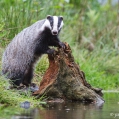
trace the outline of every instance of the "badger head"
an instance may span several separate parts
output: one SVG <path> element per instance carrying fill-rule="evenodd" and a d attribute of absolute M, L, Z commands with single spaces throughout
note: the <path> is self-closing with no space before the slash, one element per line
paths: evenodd
<path fill-rule="evenodd" d="M 63 26 L 63 17 L 61 16 L 52 16 L 48 15 L 46 21 L 47 19 L 47 21 L 49 25 L 47 26 L 51 31 L 52 35 L 58 35 L 60 31 Z"/>

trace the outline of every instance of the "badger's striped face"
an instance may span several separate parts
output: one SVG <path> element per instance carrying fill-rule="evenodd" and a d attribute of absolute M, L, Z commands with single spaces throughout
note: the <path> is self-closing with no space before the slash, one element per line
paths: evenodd
<path fill-rule="evenodd" d="M 61 16 L 52 16 L 48 15 L 47 18 L 48 21 L 50 25 L 50 28 L 52 35 L 58 35 L 59 32 L 63 26 L 63 17 Z"/>

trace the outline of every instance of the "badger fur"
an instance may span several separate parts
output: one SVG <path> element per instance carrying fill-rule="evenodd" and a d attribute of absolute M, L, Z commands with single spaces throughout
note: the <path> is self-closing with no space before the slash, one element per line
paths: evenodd
<path fill-rule="evenodd" d="M 27 86 L 31 84 L 31 82 L 33 75 L 34 65 L 38 59 L 43 54 L 51 54 L 55 51 L 54 50 L 49 48 L 49 46 L 64 47 L 64 44 L 59 40 L 58 35 L 63 25 L 63 17 L 61 16 L 52 16 L 48 15 L 46 19 L 40 20 L 35 23 L 29 27 L 28 27 L 24 29 L 14 37 L 10 44 L 7 47 L 3 55 L 2 60 L 2 73 L 8 78 L 12 80 L 13 84 L 19 86 L 21 83 Z"/>

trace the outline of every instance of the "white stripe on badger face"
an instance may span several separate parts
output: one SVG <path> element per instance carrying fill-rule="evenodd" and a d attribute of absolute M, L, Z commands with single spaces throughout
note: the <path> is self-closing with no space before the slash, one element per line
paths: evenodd
<path fill-rule="evenodd" d="M 53 26 L 52 33 L 53 35 L 57 35 L 58 33 L 58 17 L 57 16 L 53 16 Z"/>
<path fill-rule="evenodd" d="M 63 24 L 63 20 L 60 25 L 59 30 L 63 27 L 64 23 Z"/>

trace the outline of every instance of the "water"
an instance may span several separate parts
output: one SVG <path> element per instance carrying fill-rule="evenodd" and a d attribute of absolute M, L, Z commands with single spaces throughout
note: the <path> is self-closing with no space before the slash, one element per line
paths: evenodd
<path fill-rule="evenodd" d="M 26 110 L 24 109 L 23 113 L 20 115 L 16 115 L 12 116 L 12 119 L 119 119 L 119 93 L 105 93 L 104 96 L 105 103 L 103 104 L 89 104 L 76 102 L 58 103 L 50 103 L 46 105 L 42 105 L 42 107 L 40 108 L 31 109 L 31 110 L 26 109 Z"/>

